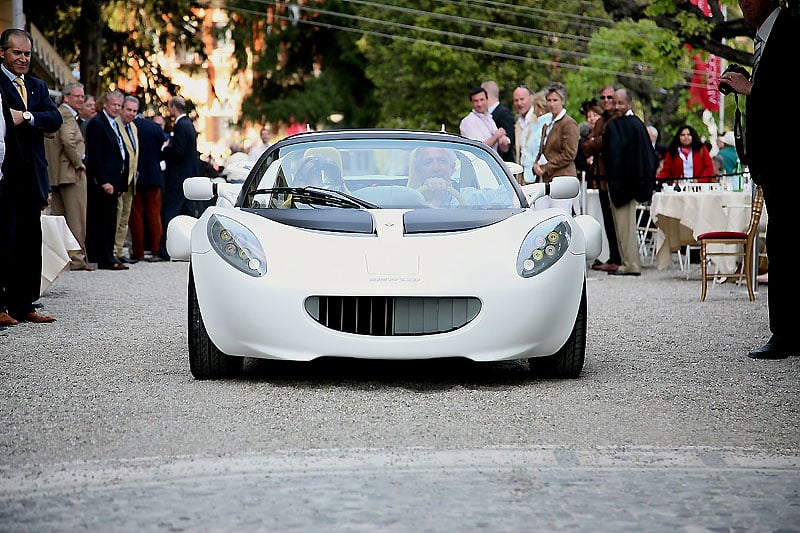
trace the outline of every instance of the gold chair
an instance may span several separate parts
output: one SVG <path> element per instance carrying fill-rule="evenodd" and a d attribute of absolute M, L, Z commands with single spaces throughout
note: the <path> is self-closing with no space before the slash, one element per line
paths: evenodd
<path fill-rule="evenodd" d="M 741 258 L 741 265 L 737 276 L 740 282 L 744 275 L 748 291 L 750 302 L 755 300 L 753 277 L 751 270 L 754 262 L 754 243 L 759 230 L 759 223 L 764 205 L 763 193 L 760 186 L 757 186 L 754 193 L 751 204 L 751 215 L 746 232 L 722 231 L 709 232 L 698 235 L 697 240 L 700 244 L 702 285 L 701 301 L 704 301 L 707 293 L 707 283 L 710 277 L 711 281 L 732 275 L 715 272 L 709 276 L 708 269 L 708 264 L 712 256 L 732 256 Z M 736 245 L 737 249 L 733 251 L 727 251 L 723 248 L 713 252 L 708 249 L 708 245 Z"/>

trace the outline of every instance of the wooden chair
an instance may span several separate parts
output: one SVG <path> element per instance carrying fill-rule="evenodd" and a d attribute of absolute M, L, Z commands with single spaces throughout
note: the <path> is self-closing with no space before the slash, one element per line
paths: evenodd
<path fill-rule="evenodd" d="M 755 300 L 753 277 L 751 270 L 753 266 L 754 243 L 759 230 L 759 223 L 764 205 L 763 193 L 760 186 L 756 186 L 751 204 L 751 215 L 746 232 L 722 231 L 709 232 L 698 235 L 697 240 L 700 244 L 701 258 L 701 270 L 702 282 L 701 301 L 704 301 L 707 293 L 707 283 L 710 277 L 713 281 L 719 278 L 732 276 L 718 272 L 708 275 L 708 264 L 712 256 L 733 256 L 741 258 L 741 266 L 736 276 L 741 280 L 744 275 L 748 291 L 750 302 Z M 733 251 L 726 251 L 724 247 L 719 251 L 709 251 L 708 245 L 737 245 L 737 249 Z"/>

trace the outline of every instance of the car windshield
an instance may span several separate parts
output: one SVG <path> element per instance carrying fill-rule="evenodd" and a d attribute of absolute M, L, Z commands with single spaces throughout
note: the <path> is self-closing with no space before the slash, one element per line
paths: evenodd
<path fill-rule="evenodd" d="M 356 139 L 311 139 L 307 142 L 291 143 L 275 151 L 258 165 L 245 184 L 245 192 L 242 197 L 242 207 L 264 209 L 331 207 L 339 208 L 460 209 L 504 209 L 520 207 L 520 200 L 504 167 L 487 152 L 465 143 L 429 140 L 360 138 Z M 315 201 L 324 196 L 324 191 L 329 191 L 340 199 L 349 197 L 356 201 Z M 300 189 L 317 191 L 312 195 L 299 194 Z"/>

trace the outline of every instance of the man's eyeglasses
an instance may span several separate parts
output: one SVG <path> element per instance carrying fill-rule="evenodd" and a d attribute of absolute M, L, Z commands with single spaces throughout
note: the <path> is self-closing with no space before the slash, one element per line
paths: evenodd
<path fill-rule="evenodd" d="M 601 94 L 600 99 L 603 100 L 613 100 L 613 96 L 602 96 Z"/>

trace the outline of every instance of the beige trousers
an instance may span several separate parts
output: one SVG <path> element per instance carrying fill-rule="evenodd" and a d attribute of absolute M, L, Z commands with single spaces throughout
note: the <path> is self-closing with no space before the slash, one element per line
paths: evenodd
<path fill-rule="evenodd" d="M 611 210 L 621 258 L 621 267 L 624 272 L 632 272 L 641 273 L 641 259 L 639 253 L 639 246 L 637 233 L 636 214 L 636 201 L 632 200 L 622 206 L 618 207 L 611 201 Z"/>
<path fill-rule="evenodd" d="M 115 257 L 119 257 L 123 256 L 124 246 L 128 231 L 128 227 L 133 197 L 134 193 L 133 188 L 133 184 L 129 184 L 129 190 L 120 195 L 118 199 L 117 218 L 117 228 L 115 237 L 114 252 Z"/>
<path fill-rule="evenodd" d="M 87 182 L 84 174 L 75 183 L 58 185 L 51 188 L 51 214 L 64 216 L 68 227 L 75 238 L 81 246 L 81 250 L 71 253 L 71 267 L 80 267 L 86 265 L 86 252 L 85 248 L 87 209 Z"/>

